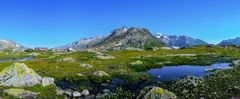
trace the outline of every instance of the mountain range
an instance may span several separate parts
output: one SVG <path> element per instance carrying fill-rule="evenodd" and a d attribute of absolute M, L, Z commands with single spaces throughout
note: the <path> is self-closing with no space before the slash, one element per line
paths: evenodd
<path fill-rule="evenodd" d="M 62 50 L 69 49 L 69 48 L 77 50 L 89 49 L 106 50 L 122 50 L 130 48 L 139 48 L 141 49 L 153 47 L 157 47 L 164 46 L 164 43 L 159 40 L 146 29 L 142 28 L 138 28 L 134 27 L 130 28 L 123 27 L 121 28 L 115 29 L 108 34 L 109 35 L 94 37 L 95 38 L 82 39 L 78 41 L 71 43 L 68 44 L 64 46 L 57 47 L 54 49 Z"/>
<path fill-rule="evenodd" d="M 158 33 L 154 35 L 148 30 L 149 29 L 132 27 L 133 28 L 121 27 L 123 28 L 118 28 L 113 30 L 109 33 L 106 35 L 89 38 L 79 39 L 81 40 L 77 41 L 67 44 L 66 45 L 53 48 L 53 49 L 58 50 L 66 50 L 70 49 L 75 50 L 84 50 L 88 49 L 105 50 L 111 51 L 114 50 L 120 50 L 136 48 L 141 49 L 146 49 L 156 47 L 168 46 L 169 47 L 190 47 L 200 45 L 208 45 L 208 43 L 202 40 L 183 35 L 182 36 L 170 35 L 164 35 L 160 33 Z M 13 41 L 7 40 L 0 40 L 0 50 L 2 50 L 10 48 L 16 50 L 22 50 L 26 48 L 23 46 Z M 232 39 L 224 40 L 217 45 L 221 45 L 219 46 L 235 45 L 240 46 L 240 37 L 236 37 L 238 38 Z"/>
<path fill-rule="evenodd" d="M 130 28 L 122 27 L 123 28 L 118 28 L 111 31 L 108 35 L 95 37 L 93 38 L 88 38 L 82 39 L 66 45 L 65 46 L 57 47 L 54 49 L 62 50 L 71 48 L 72 49 L 78 50 L 87 49 L 92 49 L 92 48 L 100 50 L 105 50 L 103 49 L 112 50 L 121 50 L 129 48 L 141 48 L 141 49 L 149 47 L 165 46 L 174 47 L 189 47 L 199 45 L 205 45 L 209 44 L 204 41 L 199 39 L 195 39 L 187 36 L 163 35 L 159 33 L 155 34 L 157 35 L 152 35 L 152 34 L 149 30 L 142 28 L 138 28 L 134 27 Z"/>
<path fill-rule="evenodd" d="M 0 50 L 11 49 L 18 51 L 20 50 L 24 50 L 26 48 L 21 45 L 13 41 L 7 40 L 0 40 Z"/>
<path fill-rule="evenodd" d="M 170 47 L 190 47 L 198 45 L 207 45 L 208 43 L 202 40 L 198 39 L 194 39 L 194 38 L 182 35 L 183 36 L 169 35 L 164 35 L 160 33 L 157 33 L 156 36 L 160 41 L 165 42 L 163 43 Z"/>
<path fill-rule="evenodd" d="M 230 46 L 231 45 L 240 46 L 240 37 L 235 37 L 237 38 L 225 40 L 221 41 L 218 45 L 223 46 Z"/>

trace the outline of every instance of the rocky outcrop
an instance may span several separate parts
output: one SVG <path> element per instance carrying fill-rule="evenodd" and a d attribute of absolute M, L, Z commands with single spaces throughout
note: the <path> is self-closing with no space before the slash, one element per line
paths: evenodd
<path fill-rule="evenodd" d="M 8 67 L 4 69 L 0 72 L 0 85 L 4 86 L 21 87 L 29 87 L 33 86 L 38 85 L 38 84 L 43 86 L 54 85 L 54 78 L 46 77 L 43 78 L 36 73 L 35 71 L 30 68 L 29 68 L 23 63 L 14 63 L 14 64 L 9 67 Z"/>
<path fill-rule="evenodd" d="M 29 86 L 33 86 L 37 84 L 41 84 L 41 80 L 42 78 L 33 70 L 27 67 L 25 64 L 21 63 L 14 63 L 13 65 L 4 69 L 0 72 L 0 85 L 5 86 L 22 87 Z"/>
<path fill-rule="evenodd" d="M 132 61 L 131 65 L 142 65 L 143 63 L 144 62 L 137 60 L 139 61 L 133 62 Z"/>
<path fill-rule="evenodd" d="M 21 89 L 11 88 L 13 89 L 8 89 L 3 92 L 6 93 L 9 95 L 13 96 L 17 98 L 32 99 L 37 98 L 38 93 L 37 95 L 37 93 L 22 89 Z"/>
<path fill-rule="evenodd" d="M 144 89 L 140 91 L 140 93 L 137 97 L 137 99 L 176 99 L 177 97 L 175 94 L 169 91 L 159 87 L 149 86 L 150 87 L 145 87 Z"/>
<path fill-rule="evenodd" d="M 55 85 L 54 82 L 54 78 L 48 77 L 44 77 L 43 76 L 41 85 L 45 87 L 46 86 L 51 85 Z"/>
<path fill-rule="evenodd" d="M 100 59 L 106 60 L 109 59 L 115 59 L 115 57 L 108 55 L 97 55 L 96 57 Z"/>
<path fill-rule="evenodd" d="M 85 68 L 87 69 L 92 68 L 94 67 L 90 64 L 80 64 L 79 68 L 80 67 Z"/>
<path fill-rule="evenodd" d="M 56 60 L 59 62 L 76 62 L 76 59 L 75 59 L 71 57 L 66 57 L 64 58 Z"/>
<path fill-rule="evenodd" d="M 102 77 L 107 76 L 111 76 L 109 74 L 103 71 L 96 71 L 92 74 L 95 76 Z"/>

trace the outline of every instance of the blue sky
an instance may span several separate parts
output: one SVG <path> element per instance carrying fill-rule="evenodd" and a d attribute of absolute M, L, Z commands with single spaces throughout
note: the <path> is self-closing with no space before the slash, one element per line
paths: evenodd
<path fill-rule="evenodd" d="M 158 32 L 166 34 L 186 35 L 202 39 L 210 43 L 217 43 L 224 39 L 234 38 L 240 35 L 240 0 L 0 0 L 0 39 L 9 39 L 20 43 L 28 47 L 42 46 L 51 47 L 62 45 L 84 38 L 101 35 L 109 33 L 112 29 L 124 26 L 131 27 L 133 26 L 147 28 L 154 34 Z"/>

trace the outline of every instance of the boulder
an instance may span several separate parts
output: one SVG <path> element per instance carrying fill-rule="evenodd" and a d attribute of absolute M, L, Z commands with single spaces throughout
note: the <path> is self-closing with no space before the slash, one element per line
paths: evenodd
<path fill-rule="evenodd" d="M 65 90 L 64 89 L 64 94 L 69 95 L 67 96 L 72 96 L 73 95 L 73 91 L 69 89 Z"/>
<path fill-rule="evenodd" d="M 6 93 L 17 98 L 31 99 L 36 98 L 37 98 L 38 93 L 37 95 L 37 93 L 22 89 L 21 89 L 11 88 L 13 89 L 8 89 L 3 92 Z"/>
<path fill-rule="evenodd" d="M 94 67 L 90 64 L 80 64 L 80 66 L 78 67 L 86 68 L 89 69 L 87 68 L 92 68 Z"/>
<path fill-rule="evenodd" d="M 115 57 L 108 55 L 97 55 L 96 57 L 100 59 L 105 59 L 103 60 L 110 59 L 115 59 Z"/>
<path fill-rule="evenodd" d="M 73 58 L 71 57 L 68 57 L 60 59 L 56 60 L 59 62 L 75 62 L 77 61 Z"/>
<path fill-rule="evenodd" d="M 80 97 L 81 95 L 81 93 L 77 91 L 74 91 L 72 96 L 75 97 Z"/>
<path fill-rule="evenodd" d="M 76 75 L 80 77 L 85 76 L 81 73 L 77 73 Z"/>
<path fill-rule="evenodd" d="M 39 54 L 35 52 L 32 53 L 30 53 L 26 55 L 35 56 L 33 57 L 39 56 Z"/>
<path fill-rule="evenodd" d="M 239 66 L 240 60 L 235 60 L 232 62 L 234 66 Z"/>
<path fill-rule="evenodd" d="M 41 84 L 41 80 L 42 78 L 33 70 L 29 68 L 23 63 L 14 63 L 14 64 L 9 67 L 8 67 L 4 69 L 0 72 L 0 85 L 5 86 L 22 87 L 28 87 L 33 86 L 39 84 Z"/>
<path fill-rule="evenodd" d="M 41 85 L 45 87 L 46 86 L 51 85 L 55 85 L 54 82 L 54 78 L 48 77 L 43 77 L 42 80 L 42 84 Z"/>
<path fill-rule="evenodd" d="M 83 90 L 82 93 L 82 95 L 87 96 L 89 95 L 89 91 L 87 90 Z"/>
<path fill-rule="evenodd" d="M 143 63 L 144 62 L 137 60 L 139 61 L 133 62 L 132 61 L 131 65 L 142 65 Z"/>
<path fill-rule="evenodd" d="M 101 77 L 106 76 L 111 76 L 109 74 L 103 71 L 96 71 L 92 74 L 95 76 Z"/>
<path fill-rule="evenodd" d="M 142 98 L 147 99 L 175 99 L 178 97 L 173 93 L 171 92 L 159 87 L 149 86 L 150 87 L 145 87 L 144 89 L 140 91 L 140 93 L 137 97 L 137 99 L 144 99 Z"/>

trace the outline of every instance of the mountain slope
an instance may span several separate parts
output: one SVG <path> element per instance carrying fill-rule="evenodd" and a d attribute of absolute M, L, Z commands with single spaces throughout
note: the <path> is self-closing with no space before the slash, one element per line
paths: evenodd
<path fill-rule="evenodd" d="M 222 46 L 226 46 L 233 45 L 240 46 L 240 37 L 237 37 L 237 38 L 225 40 L 221 41 L 218 45 Z"/>
<path fill-rule="evenodd" d="M 25 48 L 23 46 L 13 41 L 5 40 L 0 40 L 0 50 L 9 49 L 19 50 L 23 50 Z"/>
<path fill-rule="evenodd" d="M 159 46 L 163 46 L 164 44 L 155 37 L 146 29 L 140 28 L 136 28 L 134 27 L 129 29 L 125 28 L 117 29 L 112 32 L 111 35 L 110 35 L 104 39 L 99 43 L 94 46 L 95 48 L 102 49 L 119 50 L 121 50 L 127 48 L 145 48 Z"/>
<path fill-rule="evenodd" d="M 199 39 L 195 39 L 191 37 L 186 36 L 182 36 L 168 35 L 170 36 L 160 34 L 159 32 L 157 35 L 156 33 L 156 36 L 159 40 L 163 42 L 167 45 L 171 47 L 175 46 L 180 47 L 186 47 L 200 45 L 207 45 L 208 43 L 204 41 Z"/>
<path fill-rule="evenodd" d="M 76 50 L 92 49 L 103 50 L 122 50 L 128 48 L 145 48 L 157 46 L 161 46 L 165 45 L 154 36 L 146 29 L 140 28 L 134 28 L 134 27 L 129 29 L 125 27 L 121 27 L 123 28 L 114 29 L 116 30 L 111 31 L 109 35 L 96 37 L 94 38 L 82 39 L 78 41 L 68 44 L 64 46 L 53 48 L 56 49 L 61 50 L 65 50 L 71 48 L 75 49 Z"/>
<path fill-rule="evenodd" d="M 86 49 L 94 47 L 92 46 L 98 43 L 103 39 L 104 39 L 105 36 L 97 36 L 99 37 L 85 38 L 78 41 L 73 42 L 68 44 L 67 45 L 54 48 L 55 49 L 62 50 L 66 50 L 70 48 L 77 50 Z"/>

